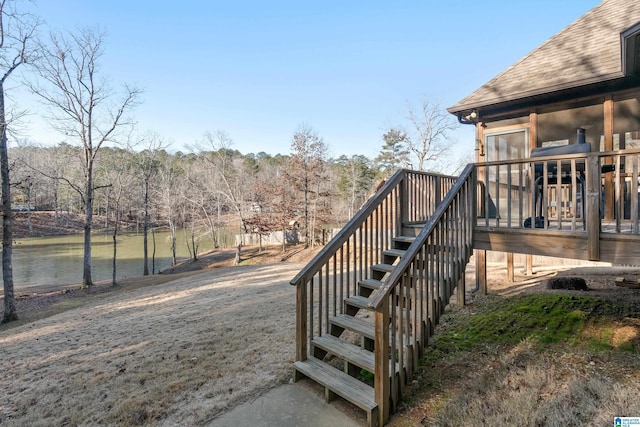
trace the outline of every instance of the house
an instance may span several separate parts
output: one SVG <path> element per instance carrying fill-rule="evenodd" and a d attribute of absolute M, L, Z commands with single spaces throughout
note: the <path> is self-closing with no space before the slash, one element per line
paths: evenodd
<path fill-rule="evenodd" d="M 465 267 L 475 250 L 478 289 L 486 290 L 486 250 L 637 265 L 640 255 L 640 12 L 640 3 L 627 0 L 605 0 L 564 30 L 448 110 L 462 122 L 476 127 L 477 163 L 468 165 L 458 178 L 401 169 L 393 175 L 305 268 L 290 283 L 296 287 L 296 346 L 295 379 L 307 377 L 324 386 L 327 401 L 340 396 L 366 411 L 369 425 L 384 425 L 397 405 L 441 314 L 454 295 L 458 304 L 465 304 Z M 361 372 L 373 373 L 363 382 Z"/>
<path fill-rule="evenodd" d="M 544 152 L 541 147 L 556 147 L 565 153 L 578 149 L 577 142 L 588 142 L 591 153 L 640 148 L 640 3 L 623 0 L 606 0 L 448 110 L 462 123 L 470 123 L 476 126 L 477 162 L 491 162 L 527 158 L 533 151 Z M 619 173 L 601 173 L 600 212 L 605 225 L 615 223 L 619 231 L 621 222 L 634 219 L 631 211 L 637 211 L 637 191 L 632 191 L 637 184 L 629 175 L 630 169 L 622 156 Z M 580 186 L 585 183 L 586 177 L 580 177 L 576 191 L 549 191 L 551 200 L 545 197 L 538 205 L 547 202 L 555 210 L 549 214 L 581 219 L 585 204 Z M 621 247 L 607 249 L 610 253 L 593 253 L 586 257 L 577 253 L 584 248 L 573 246 L 574 250 L 558 254 L 533 248 L 523 251 L 527 253 L 633 264 L 638 254 L 635 250 L 625 260 L 618 257 Z M 516 208 L 506 204 L 504 187 L 496 190 L 493 168 L 486 179 L 488 207 L 485 217 L 506 217 L 505 210 Z M 537 211 L 527 217 L 532 217 L 541 211 L 534 198 L 525 200 L 524 212 Z M 600 158 L 609 168 L 601 164 L 601 169 L 612 171 L 614 158 L 610 156 Z M 510 248 L 487 242 L 476 246 L 497 250 Z M 503 201 L 500 212 L 495 211 L 495 201 Z M 548 241 L 548 245 L 565 246 L 559 242 Z M 557 201 L 557 195 L 564 195 L 564 202 Z M 507 182 L 502 172 L 503 185 Z"/>

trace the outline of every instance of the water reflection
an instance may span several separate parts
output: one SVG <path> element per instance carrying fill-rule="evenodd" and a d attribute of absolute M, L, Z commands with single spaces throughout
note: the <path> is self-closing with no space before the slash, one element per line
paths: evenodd
<path fill-rule="evenodd" d="M 12 258 L 15 288 L 19 289 L 37 285 L 79 284 L 82 279 L 83 235 L 62 236 L 18 239 L 14 242 Z M 143 234 L 128 234 L 117 237 L 117 278 L 143 275 Z M 92 275 L 94 281 L 112 279 L 113 240 L 111 235 L 98 234 L 92 236 Z M 156 243 L 155 266 L 156 272 L 171 265 L 171 247 L 169 232 L 155 232 Z M 177 242 L 177 254 L 178 260 L 188 259 L 189 255 L 183 234 L 179 231 Z M 204 238 L 199 242 L 198 253 L 212 249 L 211 240 Z M 152 268 L 153 243 L 151 233 L 148 238 L 149 258 L 149 272 Z"/>

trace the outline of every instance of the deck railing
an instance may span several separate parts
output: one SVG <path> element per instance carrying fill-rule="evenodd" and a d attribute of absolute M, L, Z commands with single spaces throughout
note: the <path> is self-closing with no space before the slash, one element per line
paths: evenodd
<path fill-rule="evenodd" d="M 459 301 L 464 304 L 464 275 L 465 267 L 472 252 L 472 237 L 475 214 L 475 168 L 471 163 L 465 169 L 452 188 L 435 211 L 390 275 L 385 280 L 384 285 L 370 296 L 370 308 L 375 309 L 375 394 L 381 417 L 388 420 L 391 400 L 393 408 L 398 403 L 401 389 L 411 377 L 432 332 L 457 286 Z M 395 364 L 397 375 L 389 373 Z"/>
<path fill-rule="evenodd" d="M 391 248 L 393 239 L 400 234 L 404 224 L 415 222 L 426 222 L 455 181 L 455 177 L 399 169 L 365 204 L 352 220 L 341 229 L 336 235 L 290 283 L 297 287 L 296 330 L 296 358 L 300 361 L 307 360 L 309 344 L 313 339 L 329 332 L 329 322 L 332 317 L 344 312 L 343 299 L 357 294 L 358 281 L 370 278 L 371 273 L 369 267 L 382 261 L 382 250 Z"/>
<path fill-rule="evenodd" d="M 497 228 L 535 228 L 574 231 L 612 233 L 639 234 L 638 171 L 640 148 L 607 152 L 540 157 L 526 159 L 478 163 L 478 169 L 478 226 Z"/>

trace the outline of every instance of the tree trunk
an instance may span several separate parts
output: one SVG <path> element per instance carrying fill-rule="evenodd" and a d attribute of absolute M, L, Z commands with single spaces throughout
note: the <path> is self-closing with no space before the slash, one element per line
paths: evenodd
<path fill-rule="evenodd" d="M 33 233 L 33 228 L 31 218 L 31 184 L 30 180 L 28 180 L 27 185 L 27 220 L 29 232 L 30 237 Z"/>
<path fill-rule="evenodd" d="M 115 221 L 113 233 L 112 237 L 113 239 L 113 251 L 112 274 L 112 286 L 117 286 L 117 280 L 116 278 L 117 274 L 117 237 L 119 221 L 119 211 L 118 204 L 116 204 L 115 215 Z"/>
<path fill-rule="evenodd" d="M 92 161 L 90 158 L 91 154 L 87 152 L 86 156 L 88 157 L 87 164 L 87 171 L 85 194 L 85 208 L 84 241 L 83 275 L 82 288 L 85 289 L 93 286 L 92 278 L 91 257 L 91 233 L 92 221 L 93 197 L 94 193 L 92 176 L 93 172 L 93 166 Z"/>
<path fill-rule="evenodd" d="M 149 203 L 148 199 L 149 187 L 149 179 L 145 177 L 144 210 L 143 237 L 143 275 L 149 275 L 148 262 L 148 236 L 149 220 L 148 207 Z"/>
<path fill-rule="evenodd" d="M 7 143 L 3 85 L 0 82 L 0 166 L 1 192 L 3 213 L 2 260 L 2 270 L 4 290 L 4 312 L 2 323 L 6 323 L 18 319 L 15 301 L 12 265 L 12 247 L 13 213 L 11 207 L 10 178 Z"/>
<path fill-rule="evenodd" d="M 108 228 L 108 224 L 109 208 L 110 208 L 109 204 L 109 200 L 111 189 L 108 189 L 107 192 L 105 203 L 104 225 L 106 231 Z M 98 213 L 100 213 L 99 209 L 98 208 Z"/>
<path fill-rule="evenodd" d="M 116 263 L 117 255 L 117 231 L 114 227 L 114 231 L 112 236 L 113 242 L 113 251 L 112 272 L 112 286 L 116 286 L 117 284 L 116 276 L 117 274 L 117 267 Z"/>
<path fill-rule="evenodd" d="M 197 253 L 198 248 L 197 247 L 193 230 L 191 230 L 191 242 L 193 250 L 193 260 L 194 262 L 198 260 Z"/>
<path fill-rule="evenodd" d="M 210 233 L 212 240 L 213 248 L 216 249 L 220 246 L 219 245 L 218 240 L 216 234 L 216 228 L 213 219 L 209 214 L 204 206 L 202 206 L 202 209 L 208 223 Z"/>
<path fill-rule="evenodd" d="M 176 249 L 176 226 L 174 222 L 170 221 L 169 225 L 171 237 L 171 241 L 172 261 L 172 266 L 174 266 L 177 264 Z"/>
<path fill-rule="evenodd" d="M 304 247 L 305 249 L 309 247 L 309 219 L 308 202 L 309 182 L 306 169 L 305 170 L 304 183 L 303 187 L 304 195 L 303 193 L 304 201 L 304 218 L 305 236 L 305 240 Z"/>
<path fill-rule="evenodd" d="M 152 228 L 152 241 L 153 245 L 152 258 L 152 274 L 155 274 L 155 263 L 156 245 L 155 232 L 155 228 Z"/>

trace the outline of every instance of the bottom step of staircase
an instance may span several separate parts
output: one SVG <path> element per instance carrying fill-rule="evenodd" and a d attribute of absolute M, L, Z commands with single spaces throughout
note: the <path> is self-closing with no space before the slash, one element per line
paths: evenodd
<path fill-rule="evenodd" d="M 325 388 L 325 395 L 328 401 L 334 396 L 331 395 L 337 395 L 350 402 L 362 409 L 367 413 L 367 426 L 378 426 L 378 408 L 375 400 L 374 389 L 368 385 L 360 381 L 337 369 L 332 367 L 313 357 L 309 357 L 307 360 L 294 362 L 295 369 L 301 374 L 317 382 Z"/>

